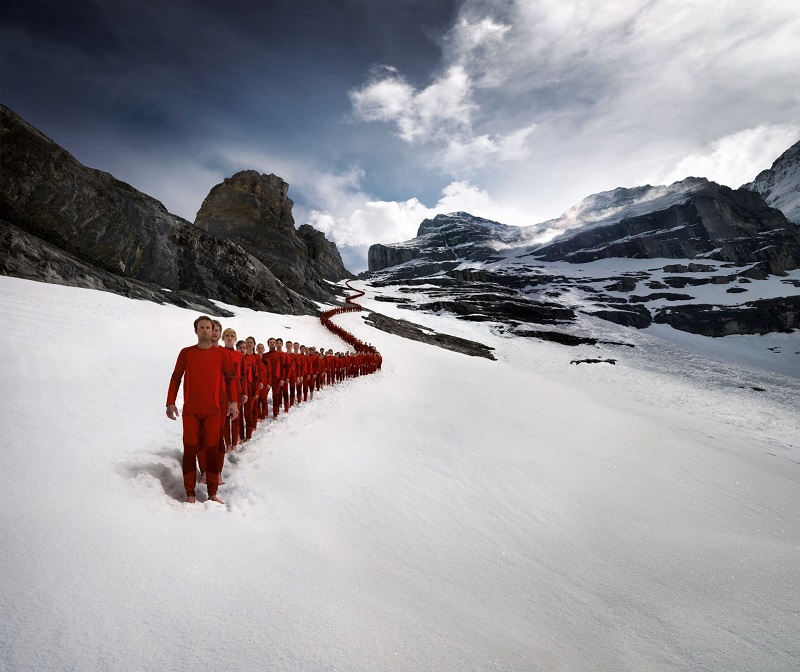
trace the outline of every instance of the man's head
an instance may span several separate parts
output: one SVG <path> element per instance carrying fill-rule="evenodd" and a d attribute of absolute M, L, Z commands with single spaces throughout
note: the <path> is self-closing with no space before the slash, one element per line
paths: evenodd
<path fill-rule="evenodd" d="M 207 347 L 211 347 L 212 341 L 213 323 L 212 319 L 206 316 L 199 316 L 194 322 L 194 326 L 195 332 L 198 338 L 198 345 L 203 345 Z"/>
<path fill-rule="evenodd" d="M 213 329 L 213 320 L 209 316 L 201 315 L 194 321 L 193 326 L 196 334 L 198 331 L 198 325 L 204 322 L 208 322 L 210 325 L 209 329 Z"/>
<path fill-rule="evenodd" d="M 271 352 L 272 351 L 275 350 L 276 346 L 276 339 L 272 337 L 270 337 L 267 342 L 267 346 Z"/>
<path fill-rule="evenodd" d="M 293 346 L 294 350 L 295 355 L 296 354 L 300 352 L 300 344 L 297 342 L 295 342 Z"/>
<path fill-rule="evenodd" d="M 290 354 L 293 350 L 292 351 L 293 346 L 293 342 L 288 340 L 285 343 L 285 351 Z"/>
<path fill-rule="evenodd" d="M 221 323 L 217 320 L 212 320 L 213 327 L 212 330 L 212 340 L 214 344 L 218 344 L 221 337 L 222 331 L 222 327 Z"/>

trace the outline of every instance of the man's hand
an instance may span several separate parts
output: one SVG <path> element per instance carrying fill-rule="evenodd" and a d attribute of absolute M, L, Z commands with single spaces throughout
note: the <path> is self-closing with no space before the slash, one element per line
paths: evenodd
<path fill-rule="evenodd" d="M 166 406 L 166 414 L 168 418 L 172 420 L 176 420 L 179 414 L 176 405 L 171 404 Z"/>
<path fill-rule="evenodd" d="M 237 403 L 232 401 L 228 405 L 228 415 L 230 415 L 232 420 L 238 419 L 239 412 Z"/>

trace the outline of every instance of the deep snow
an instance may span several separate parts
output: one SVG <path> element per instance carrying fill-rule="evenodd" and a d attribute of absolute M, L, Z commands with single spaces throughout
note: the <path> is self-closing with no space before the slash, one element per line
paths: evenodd
<path fill-rule="evenodd" d="M 800 666 L 800 417 L 795 406 L 800 386 L 800 333 L 707 340 L 657 326 L 639 333 L 583 317 L 585 330 L 637 345 L 572 348 L 504 335 L 495 326 L 406 311 L 364 296 L 363 306 L 495 346 L 498 362 L 473 358 L 394 337 L 371 328 L 354 312 L 336 321 L 382 350 L 384 371 L 328 389 L 265 428 L 225 470 L 224 507 L 210 503 L 184 504 L 180 471 L 180 426 L 163 415 L 168 381 L 178 350 L 195 341 L 190 324 L 197 314 L 99 292 L 2 278 L 3 453 L 7 490 L 0 512 L 0 670 L 359 670 L 797 670 Z M 271 334 L 337 349 L 341 347 L 314 318 L 265 314 L 228 306 L 237 316 L 222 323 L 263 342 Z M 617 365 L 569 363 L 583 357 L 617 358 Z"/>

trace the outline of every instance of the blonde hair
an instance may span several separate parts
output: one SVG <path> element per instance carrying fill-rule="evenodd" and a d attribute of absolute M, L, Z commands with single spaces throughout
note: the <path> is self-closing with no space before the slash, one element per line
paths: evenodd
<path fill-rule="evenodd" d="M 225 336 L 229 334 L 233 334 L 234 338 L 236 338 L 236 333 L 234 329 L 230 328 L 226 328 L 222 333 L 222 337 L 224 338 Z"/>

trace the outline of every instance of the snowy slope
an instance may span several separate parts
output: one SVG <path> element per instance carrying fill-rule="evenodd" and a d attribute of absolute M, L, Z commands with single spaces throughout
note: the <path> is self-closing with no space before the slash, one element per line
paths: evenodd
<path fill-rule="evenodd" d="M 0 312 L 5 330 L 2 422 L 6 493 L 0 514 L 0 669 L 7 670 L 346 670 L 797 670 L 799 657 L 800 584 L 800 419 L 796 412 L 800 372 L 767 365 L 771 357 L 788 363 L 800 348 L 798 333 L 720 339 L 714 355 L 704 350 L 709 340 L 657 327 L 629 334 L 637 348 L 613 346 L 573 348 L 507 336 L 486 324 L 461 322 L 445 315 L 413 314 L 418 322 L 495 347 L 498 361 L 470 358 L 375 331 L 355 313 L 340 317 L 342 324 L 383 352 L 384 372 L 331 388 L 261 431 L 225 472 L 225 506 L 183 503 L 179 464 L 181 427 L 163 415 L 168 380 L 179 348 L 193 342 L 191 312 L 102 293 L 0 277 Z M 223 323 L 262 340 L 271 334 L 338 348 L 316 320 L 231 308 L 237 315 Z M 367 291 L 363 304 L 398 317 L 410 317 Z M 587 326 L 620 340 L 616 325 L 585 317 Z M 617 357 L 617 365 L 570 365 L 583 356 Z"/>

